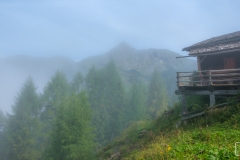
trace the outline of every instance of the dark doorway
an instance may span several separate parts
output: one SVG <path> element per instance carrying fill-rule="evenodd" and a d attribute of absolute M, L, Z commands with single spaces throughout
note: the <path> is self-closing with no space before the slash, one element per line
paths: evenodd
<path fill-rule="evenodd" d="M 224 58 L 224 69 L 236 69 L 236 62 L 235 57 L 227 57 L 229 58 Z"/>

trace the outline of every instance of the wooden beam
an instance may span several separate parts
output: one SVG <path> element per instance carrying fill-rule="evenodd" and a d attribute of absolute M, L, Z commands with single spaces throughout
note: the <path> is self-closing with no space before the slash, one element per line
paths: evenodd
<path fill-rule="evenodd" d="M 180 95 L 184 92 L 184 94 L 189 95 L 210 95 L 211 93 L 210 91 L 206 90 L 186 90 L 182 92 L 178 90 L 177 91 L 176 89 L 175 94 Z M 236 90 L 214 90 L 212 93 L 212 94 L 217 95 L 235 95 L 240 91 Z"/>
<path fill-rule="evenodd" d="M 188 115 L 195 114 L 200 112 L 204 112 L 202 111 L 209 109 L 209 107 L 205 107 L 203 108 L 189 112 L 188 112 L 185 114 L 181 114 L 178 116 L 185 117 Z"/>
<path fill-rule="evenodd" d="M 181 114 L 178 116 L 182 116 L 181 120 L 183 121 L 187 121 L 185 120 L 200 116 L 206 113 L 206 112 L 202 110 L 212 109 L 225 105 L 236 102 L 239 102 L 239 100 L 234 100 L 234 101 L 222 103 L 214 106 L 203 108 L 200 109 L 195 111 L 189 112 L 185 114 Z M 195 113 L 198 112 L 200 113 Z M 194 113 L 196 114 L 193 114 Z"/>
<path fill-rule="evenodd" d="M 225 72 L 223 73 L 234 71 L 240 71 L 240 68 L 236 68 L 238 69 L 224 69 L 212 70 L 208 70 L 196 71 L 198 72 L 202 72 L 200 73 L 205 72 L 210 72 L 208 71 L 217 72 Z M 176 72 L 179 73 L 193 73 L 193 71 L 189 72 Z"/>
<path fill-rule="evenodd" d="M 194 114 L 186 117 L 182 117 L 181 119 L 182 121 L 196 117 L 200 116 L 206 113 L 204 112 L 199 112 L 201 113 Z"/>
<path fill-rule="evenodd" d="M 198 57 L 194 55 L 195 56 L 179 56 L 175 58 L 180 58 L 193 57 Z"/>
<path fill-rule="evenodd" d="M 240 91 L 236 90 L 216 90 L 212 92 L 212 94 L 217 95 L 235 95 Z"/>
<path fill-rule="evenodd" d="M 211 56 L 219 54 L 229 53 L 234 52 L 240 51 L 239 47 L 238 49 L 227 49 L 223 51 L 219 50 L 207 52 L 196 53 L 192 53 L 190 54 L 189 52 L 189 56 Z"/>
<path fill-rule="evenodd" d="M 240 80 L 240 76 L 239 78 L 229 79 L 231 78 L 219 80 L 212 80 L 211 76 L 207 76 L 209 77 L 209 80 L 194 81 L 187 80 L 183 80 L 179 81 L 179 83 L 184 82 L 193 82 L 197 83 L 198 82 L 220 82 L 233 81 L 239 81 Z"/>
<path fill-rule="evenodd" d="M 240 74 L 240 73 L 224 73 L 226 74 L 222 73 L 223 74 L 219 73 L 221 74 L 215 74 L 215 73 L 211 75 L 211 77 L 215 78 L 216 77 L 220 77 L 218 76 L 224 77 L 235 76 L 239 76 Z M 195 77 L 199 78 L 203 77 L 206 78 L 210 77 L 210 75 L 203 75 L 199 76 L 199 75 L 188 74 L 182 75 L 180 76 L 178 71 L 177 76 L 177 78 L 187 77 L 191 78 L 189 77 Z M 232 77 L 235 78 L 240 78 L 240 77 Z M 202 82 L 200 81 L 194 81 L 197 82 Z"/>
<path fill-rule="evenodd" d="M 235 100 L 233 101 L 227 102 L 216 105 L 212 107 L 211 108 L 211 109 L 215 108 L 228 104 L 236 102 L 239 102 L 239 100 Z"/>

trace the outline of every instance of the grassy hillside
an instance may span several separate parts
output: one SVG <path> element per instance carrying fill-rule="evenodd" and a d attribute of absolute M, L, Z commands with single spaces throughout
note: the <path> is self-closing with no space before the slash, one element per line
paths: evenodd
<path fill-rule="evenodd" d="M 240 103 L 235 103 L 230 105 L 207 111 L 206 115 L 194 119 L 188 120 L 187 125 L 179 124 L 179 115 L 181 111 L 180 103 L 175 105 L 171 114 L 167 116 L 162 116 L 153 122 L 143 121 L 132 124 L 119 138 L 99 152 L 97 159 L 122 159 L 126 160 L 134 159 L 138 160 L 153 159 L 223 159 L 239 159 L 235 154 L 235 142 L 240 142 Z M 178 128 L 176 128 L 176 124 L 178 124 Z"/>

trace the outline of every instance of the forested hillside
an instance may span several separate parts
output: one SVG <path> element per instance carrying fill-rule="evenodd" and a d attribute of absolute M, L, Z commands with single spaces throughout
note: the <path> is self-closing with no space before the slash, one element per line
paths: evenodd
<path fill-rule="evenodd" d="M 93 65 L 96 69 L 100 69 L 105 66 L 110 60 L 114 61 L 118 69 L 123 82 L 129 90 L 129 88 L 133 82 L 141 82 L 145 84 L 149 84 L 151 75 L 156 67 L 160 71 L 165 82 L 169 97 L 173 97 L 176 86 L 176 71 L 184 71 L 195 70 L 197 66 L 195 61 L 191 59 L 176 59 L 175 57 L 180 55 L 169 50 L 155 49 L 137 50 L 125 43 L 121 43 L 107 53 L 85 59 L 79 62 L 74 61 L 63 57 L 57 57 L 45 58 L 41 57 L 17 56 L 2 58 L 0 58 L 0 72 L 2 77 L 0 80 L 0 87 L 6 92 L 0 92 L 0 96 L 2 100 L 0 103 L 0 109 L 11 113 L 11 106 L 17 92 L 28 76 L 31 76 L 35 83 L 37 88 L 37 92 L 43 92 L 43 88 L 50 78 L 58 69 L 64 72 L 68 80 L 70 80 L 79 70 L 84 77 Z"/>
<path fill-rule="evenodd" d="M 136 121 L 145 120 L 151 120 L 155 119 L 168 109 L 167 91 L 160 71 L 155 69 L 151 75 L 149 85 L 139 82 L 135 82 L 130 85 L 130 89 L 126 90 L 126 86 L 123 82 L 117 67 L 114 61 L 110 61 L 103 67 L 99 70 L 93 66 L 84 77 L 79 70 L 71 80 L 68 80 L 64 72 L 57 70 L 44 87 L 42 94 L 38 94 L 33 79 L 30 77 L 26 80 L 18 94 L 12 107 L 13 114 L 4 115 L 1 111 L 0 123 L 1 131 L 1 156 L 5 159 L 93 159 L 98 151 L 103 147 L 114 140 L 118 136 L 129 126 Z"/>
<path fill-rule="evenodd" d="M 175 78 L 177 69 L 185 69 L 193 65 L 193 60 L 183 60 L 177 61 L 175 58 L 178 54 L 165 50 L 160 50 L 152 49 L 139 51 L 132 48 L 128 45 L 123 43 L 104 54 L 99 56 L 89 58 L 79 62 L 75 62 L 62 57 L 44 58 L 39 58 L 20 56 L 6 58 L 0 60 L 1 71 L 6 74 L 1 85 L 6 86 L 13 84 L 6 93 L 10 90 L 14 91 L 14 87 L 21 82 L 22 88 L 15 92 L 15 99 L 11 101 L 12 107 L 12 112 L 8 114 L 1 113 L 0 118 L 1 156 L 5 159 L 95 159 L 96 155 L 103 147 L 112 142 L 127 128 L 136 122 L 147 121 L 152 121 L 158 117 L 171 106 L 173 102 L 178 100 L 174 96 L 174 92 L 176 85 Z M 24 78 L 26 82 L 22 82 Z"/>
<path fill-rule="evenodd" d="M 240 0 L 225 1 L 201 0 L 174 1 L 160 0 L 62 0 L 0 0 L 0 129 L 0 160 L 169 160 L 211 160 L 240 159 L 240 94 L 235 97 L 240 86 L 240 49 L 240 34 L 238 20 L 240 16 Z M 239 157 L 234 154 L 234 142 L 239 142 L 236 151 Z"/>
<path fill-rule="evenodd" d="M 30 77 L 26 78 L 13 103 L 11 115 L 0 112 L 0 155 L 2 159 L 65 159 L 170 159 L 236 159 L 233 145 L 240 135 L 239 131 L 239 103 L 230 104 L 223 107 L 208 111 L 205 117 L 201 117 L 188 121 L 188 125 L 180 124 L 181 105 L 176 98 L 174 105 L 168 102 L 174 102 L 170 92 L 175 88 L 175 72 L 178 68 L 170 67 L 172 63 L 165 64 L 161 62 L 162 54 L 154 54 L 150 51 L 146 55 L 155 55 L 150 63 L 156 66 L 145 69 L 144 65 L 147 61 L 138 65 L 132 62 L 131 65 L 126 63 L 122 64 L 124 55 L 120 58 L 110 58 L 101 66 L 93 65 L 83 74 L 78 63 L 73 63 L 69 60 L 60 57 L 65 67 L 53 73 L 44 85 L 42 92 L 38 92 L 34 78 Z M 187 100 L 189 112 L 207 104 L 207 97 L 190 96 Z M 24 63 L 13 63 L 19 69 L 24 68 L 29 71 L 37 69 L 29 68 L 28 61 L 23 57 Z M 38 60 L 33 65 L 44 65 L 44 59 Z M 115 56 L 111 51 L 103 56 Z M 89 60 L 95 62 L 93 57 Z M 131 57 L 125 58 L 130 61 Z M 52 70 L 48 70 L 49 75 Z M 231 99 L 221 99 L 227 101 Z M 142 51 L 144 55 L 146 51 Z M 231 131 L 230 135 L 227 131 Z"/>

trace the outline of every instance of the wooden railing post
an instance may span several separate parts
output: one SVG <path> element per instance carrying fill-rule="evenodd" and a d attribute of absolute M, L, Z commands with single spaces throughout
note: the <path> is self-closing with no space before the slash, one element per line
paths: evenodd
<path fill-rule="evenodd" d="M 199 75 L 198 81 L 199 80 L 200 81 L 200 85 L 203 85 L 203 75 L 200 71 L 198 75 Z"/>
<path fill-rule="evenodd" d="M 211 91 L 209 96 L 210 98 L 210 107 L 213 107 L 215 104 L 215 95 L 213 94 L 212 93 Z"/>
<path fill-rule="evenodd" d="M 211 70 L 209 70 L 209 85 L 212 85 L 212 79 L 211 74 Z"/>

